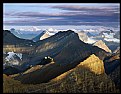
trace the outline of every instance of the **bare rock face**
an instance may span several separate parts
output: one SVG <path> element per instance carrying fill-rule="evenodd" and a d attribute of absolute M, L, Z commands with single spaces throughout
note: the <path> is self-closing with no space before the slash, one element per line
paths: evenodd
<path fill-rule="evenodd" d="M 44 31 L 38 35 L 34 38 L 32 40 L 36 42 L 37 41 L 39 41 L 47 38 L 50 37 L 49 32 L 48 31 Z"/>
<path fill-rule="evenodd" d="M 47 33 L 44 33 L 46 34 L 42 34 L 44 35 L 40 37 L 40 41 L 41 40 L 45 39 L 51 36 Z"/>
<path fill-rule="evenodd" d="M 106 51 L 107 52 L 111 53 L 111 51 L 102 40 L 98 40 L 100 41 L 95 42 L 93 45 L 98 47 Z"/>
<path fill-rule="evenodd" d="M 84 42 L 87 42 L 88 38 L 88 36 L 83 32 L 79 32 L 77 33 L 78 35 L 80 40 Z"/>

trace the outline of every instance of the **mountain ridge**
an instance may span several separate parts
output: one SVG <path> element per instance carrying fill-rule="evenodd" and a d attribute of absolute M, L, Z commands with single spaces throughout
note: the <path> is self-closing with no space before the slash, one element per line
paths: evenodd
<path fill-rule="evenodd" d="M 106 51 L 107 52 L 111 53 L 112 52 L 105 43 L 101 40 L 98 41 L 93 44 L 93 45 L 98 47 Z"/>

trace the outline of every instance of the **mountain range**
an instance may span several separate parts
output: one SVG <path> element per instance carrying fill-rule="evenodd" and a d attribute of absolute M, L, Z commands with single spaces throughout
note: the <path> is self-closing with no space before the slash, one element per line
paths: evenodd
<path fill-rule="evenodd" d="M 119 91 L 120 90 L 116 89 L 115 85 L 105 72 L 104 65 L 103 61 L 93 54 L 88 57 L 88 58 L 81 62 L 80 62 L 74 67 L 58 76 L 52 79 L 48 82 L 40 84 L 35 84 L 38 83 L 43 79 L 48 79 L 58 72 L 61 71 L 60 68 L 62 69 L 62 66 L 54 66 L 48 67 L 50 65 L 46 65 L 43 67 L 38 66 L 40 65 L 35 66 L 28 70 L 32 70 L 30 71 L 27 70 L 23 75 L 21 74 L 9 76 L 3 75 L 4 83 L 4 92 L 10 93 L 8 92 L 25 93 L 43 93 L 41 92 L 48 93 L 78 93 L 100 93 L 118 93 Z M 13 89 L 9 89 L 9 86 L 10 84 L 14 84 L 10 87 L 14 89 L 14 91 L 11 90 Z M 63 69 L 67 68 L 69 66 L 65 66 Z M 29 83 L 28 85 L 24 83 Z M 34 84 L 29 84 L 32 83 Z M 8 82 L 9 80 L 9 84 Z M 55 70 L 57 71 L 54 71 Z M 44 75 L 46 76 L 43 76 Z"/>
<path fill-rule="evenodd" d="M 15 92 L 22 92 L 22 90 L 25 94 L 27 92 L 34 91 L 38 90 L 37 92 L 41 93 L 42 92 L 53 92 L 51 93 L 58 92 L 71 92 L 75 93 L 79 92 L 81 93 L 88 92 L 103 92 L 101 93 L 110 92 L 118 92 L 120 91 L 116 88 L 119 87 L 120 80 L 119 77 L 119 72 L 117 77 L 111 75 L 115 75 L 119 69 L 120 65 L 119 66 L 120 54 L 119 52 L 120 48 L 115 49 L 114 54 L 108 47 L 106 43 L 102 41 L 98 41 L 93 44 L 86 43 L 87 39 L 89 39 L 89 37 L 84 32 L 78 33 L 71 30 L 63 31 L 59 31 L 54 34 L 50 36 L 46 35 L 49 33 L 45 31 L 34 37 L 33 40 L 24 39 L 16 37 L 14 34 L 7 30 L 3 30 L 3 43 L 3 52 L 4 58 L 3 56 L 4 63 L 3 61 L 4 66 L 3 73 L 7 75 L 4 75 L 4 80 L 10 80 L 14 83 L 13 88 L 16 88 Z M 14 92 L 10 88 L 8 83 L 4 81 L 4 92 Z M 24 87 L 19 90 L 18 87 L 14 87 L 19 83 L 20 87 Z M 107 84 L 109 87 L 104 88 Z M 69 84 L 73 84 L 75 86 L 73 86 Z M 32 85 L 35 88 L 31 88 Z M 32 90 L 28 91 L 30 88 Z M 57 86 L 54 84 L 57 83 Z M 28 86 L 25 84 L 29 84 Z M 47 89 L 45 88 L 43 87 L 47 87 Z M 17 63 L 14 62 L 17 61 Z M 8 88 L 8 90 L 5 89 Z M 59 83 L 61 82 L 62 84 Z"/>

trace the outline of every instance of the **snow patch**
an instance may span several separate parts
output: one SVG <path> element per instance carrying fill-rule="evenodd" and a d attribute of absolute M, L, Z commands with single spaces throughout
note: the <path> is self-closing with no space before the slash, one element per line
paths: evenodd
<path fill-rule="evenodd" d="M 114 38 L 114 35 L 116 34 L 112 33 L 108 34 L 107 33 L 103 33 L 104 36 L 102 37 L 110 38 Z"/>
<path fill-rule="evenodd" d="M 93 38 L 88 38 L 88 40 L 84 43 L 92 44 L 96 42 L 98 40 L 91 39 Z"/>
<path fill-rule="evenodd" d="M 116 42 L 116 43 L 120 43 L 120 40 L 115 38 L 104 38 L 105 41 Z"/>
<path fill-rule="evenodd" d="M 12 59 L 14 59 L 14 57 L 12 56 L 17 55 L 22 61 L 22 54 L 20 53 L 14 53 L 13 51 L 11 52 L 6 53 L 9 55 L 5 58 L 6 60 L 7 61 L 8 61 Z"/>

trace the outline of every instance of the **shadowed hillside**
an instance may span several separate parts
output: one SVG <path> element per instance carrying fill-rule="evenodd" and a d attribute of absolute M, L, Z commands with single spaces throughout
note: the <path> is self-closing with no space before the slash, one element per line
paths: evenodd
<path fill-rule="evenodd" d="M 70 30 L 67 31 L 61 31 L 50 37 L 40 41 L 33 43 L 27 42 L 30 40 L 25 40 L 17 38 L 19 41 L 14 41 L 12 42 L 6 41 L 6 44 L 4 46 L 4 60 L 7 55 L 7 52 L 11 51 L 15 51 L 17 55 L 22 53 L 22 58 L 22 62 L 20 66 L 9 67 L 5 69 L 9 76 L 4 75 L 4 80 L 3 84 L 4 88 L 4 92 L 19 92 L 26 93 L 31 92 L 29 93 L 35 92 L 40 93 L 44 92 L 45 93 L 58 93 L 56 92 L 63 93 L 113 93 L 119 92 L 119 91 L 115 86 L 114 82 L 119 84 L 119 80 L 114 80 L 120 78 L 113 76 L 118 69 L 116 69 L 119 63 L 119 57 L 120 57 L 119 53 L 109 54 L 104 50 L 95 46 L 90 45 L 85 43 L 80 40 L 78 34 Z M 11 36 L 14 40 L 16 37 L 12 35 L 7 30 L 7 34 Z M 8 39 L 7 38 L 6 36 L 4 40 Z M 21 52 L 21 53 L 17 53 L 17 52 Z M 103 65 L 103 61 L 105 62 Z M 110 74 L 109 76 L 106 74 Z M 15 42 L 20 42 L 18 43 Z M 51 58 L 49 59 L 46 58 Z M 20 69 L 21 71 L 18 70 Z M 18 87 L 20 86 L 21 88 Z"/>
<path fill-rule="evenodd" d="M 32 44 L 32 41 L 31 40 L 21 39 L 17 37 L 9 31 L 7 30 L 3 30 L 3 37 L 4 35 L 3 41 L 4 45 L 24 45 L 26 42 L 28 44 Z"/>
<path fill-rule="evenodd" d="M 3 49 L 5 53 L 6 52 L 12 51 L 22 53 L 22 65 L 19 67 L 22 68 L 24 70 L 30 66 L 33 65 L 39 64 L 44 57 L 49 56 L 53 58 L 56 63 L 60 64 L 72 63 L 78 61 L 82 61 L 83 59 L 88 57 L 89 55 L 94 54 L 98 56 L 99 58 L 103 60 L 107 54 L 105 51 L 97 47 L 95 47 L 91 45 L 85 43 L 80 40 L 78 34 L 73 31 L 69 30 L 67 31 L 61 31 L 50 37 L 40 41 L 34 43 L 28 40 L 16 38 L 15 36 L 8 31 L 4 31 L 6 35 L 7 32 L 7 35 L 4 39 L 6 44 L 5 44 Z M 12 41 L 12 43 L 8 39 L 9 35 L 11 38 L 12 39 L 17 41 Z M 14 45 L 12 44 L 16 44 L 18 45 Z"/>
<path fill-rule="evenodd" d="M 120 88 L 120 48 L 118 48 L 115 52 L 115 53 L 108 57 L 104 59 L 104 63 L 105 61 L 104 65 L 106 74 L 109 75 L 112 80 L 112 82 L 113 80 L 117 88 Z"/>
<path fill-rule="evenodd" d="M 20 83 L 20 87 L 21 86 L 25 88 L 19 88 L 15 85 L 11 86 L 16 90 L 16 92 L 36 93 L 43 93 L 41 92 L 48 93 L 115 93 L 119 92 L 119 90 L 115 88 L 115 85 L 107 75 L 105 74 L 104 69 L 103 63 L 99 58 L 94 55 L 91 55 L 91 56 L 79 64 L 74 68 L 73 68 L 70 70 L 51 80 L 50 82 L 46 83 L 39 84 L 33 85 L 29 84 L 29 85 Z M 8 85 L 11 83 L 7 83 L 5 84 L 4 85 L 4 92 L 7 92 L 5 87 L 10 86 Z M 12 89 L 9 88 L 8 92 L 12 92 Z M 41 78 L 39 78 L 35 80 L 41 80 Z M 98 65 L 100 66 L 95 66 L 95 64 Z M 51 72 L 53 72 L 52 70 Z M 7 84 L 7 86 L 5 85 Z"/>

